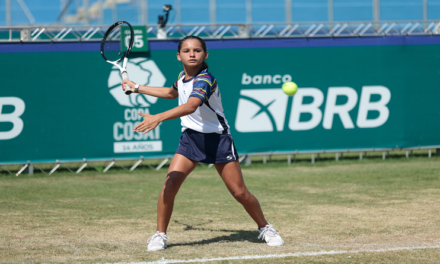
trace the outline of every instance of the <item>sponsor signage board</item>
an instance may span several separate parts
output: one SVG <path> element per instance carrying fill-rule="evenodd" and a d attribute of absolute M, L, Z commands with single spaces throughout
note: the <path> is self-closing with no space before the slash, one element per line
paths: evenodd
<path fill-rule="evenodd" d="M 216 77 L 226 115 L 238 153 L 373 149 L 440 145 L 440 129 L 438 101 L 440 90 L 437 86 L 440 81 L 440 45 L 411 45 L 403 46 L 378 45 L 374 46 L 231 49 L 210 49 L 209 65 L 211 73 Z M 180 119 L 165 121 L 147 134 L 133 132 L 133 127 L 143 120 L 137 113 L 157 114 L 177 106 L 178 101 L 137 94 L 126 95 L 122 92 L 120 70 L 102 61 L 97 51 L 63 52 L 0 53 L 0 58 L 5 62 L 0 70 L 9 73 L 0 90 L 0 163 L 12 162 L 69 160 L 129 157 L 164 157 L 175 153 L 181 133 Z M 175 48 L 136 53 L 130 58 L 127 69 L 132 80 L 143 85 L 171 87 L 182 67 L 175 57 Z M 280 86 L 287 81 L 294 81 L 300 87 L 294 96 L 286 96 Z M 79 70 L 91 73 L 86 80 L 78 76 Z M 16 80 L 20 80 L 20 89 L 5 89 L 16 85 Z M 232 63 L 228 58 L 239 58 L 239 63 Z M 41 67 L 41 61 L 47 61 L 47 67 Z M 69 43 L 77 48 L 80 43 Z"/>
<path fill-rule="evenodd" d="M 147 34 L 147 27 L 145 26 L 133 26 L 134 36 L 133 46 L 131 52 L 147 52 L 149 49 Z M 123 47 L 123 51 L 127 50 L 130 40 L 130 31 L 128 27 L 121 27 L 121 47 Z"/>

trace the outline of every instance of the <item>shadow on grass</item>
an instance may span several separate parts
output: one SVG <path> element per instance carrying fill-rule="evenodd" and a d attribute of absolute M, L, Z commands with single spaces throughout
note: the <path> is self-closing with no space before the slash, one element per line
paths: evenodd
<path fill-rule="evenodd" d="M 204 239 L 199 241 L 185 243 L 181 243 L 173 244 L 168 245 L 168 248 L 180 246 L 185 246 L 204 245 L 212 243 L 226 242 L 230 242 L 245 241 L 253 243 L 262 243 L 262 241 L 258 239 L 258 231 L 240 230 L 213 229 L 209 229 L 200 227 L 201 225 L 208 224 L 212 222 L 212 220 L 208 220 L 207 222 L 203 223 L 190 225 L 178 222 L 176 219 L 174 222 L 181 225 L 185 225 L 184 231 L 188 231 L 195 230 L 212 232 L 216 231 L 225 232 L 230 234 L 208 239 Z"/>

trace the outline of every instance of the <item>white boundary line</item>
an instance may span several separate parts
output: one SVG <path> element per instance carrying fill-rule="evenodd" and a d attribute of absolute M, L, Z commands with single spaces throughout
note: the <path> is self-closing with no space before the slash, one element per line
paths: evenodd
<path fill-rule="evenodd" d="M 353 250 L 339 251 L 329 251 L 307 252 L 288 253 L 282 254 L 254 255 L 243 256 L 211 258 L 201 259 L 177 260 L 169 259 L 171 260 L 161 259 L 156 261 L 150 262 L 127 262 L 113 263 L 116 264 L 160 264 L 183 263 L 195 263 L 216 261 L 233 260 L 263 259 L 274 258 L 296 257 L 305 256 L 335 255 L 342 254 L 357 253 L 380 252 L 384 252 L 405 250 L 426 249 L 440 249 L 440 246 L 428 246 L 424 247 L 405 247 L 378 249 Z"/>

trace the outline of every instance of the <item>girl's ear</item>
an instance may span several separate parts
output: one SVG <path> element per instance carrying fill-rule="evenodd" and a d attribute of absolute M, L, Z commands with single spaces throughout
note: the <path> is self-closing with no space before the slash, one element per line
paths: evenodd
<path fill-rule="evenodd" d="M 177 55 L 177 59 L 180 61 L 181 61 L 180 54 L 180 53 L 175 54 Z"/>
<path fill-rule="evenodd" d="M 209 53 L 207 52 L 205 52 L 205 61 L 208 57 Z"/>

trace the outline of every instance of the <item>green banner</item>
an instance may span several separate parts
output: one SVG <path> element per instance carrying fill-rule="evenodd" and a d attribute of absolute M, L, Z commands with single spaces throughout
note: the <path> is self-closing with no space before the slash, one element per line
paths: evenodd
<path fill-rule="evenodd" d="M 147 36 L 147 27 L 145 26 L 133 26 L 134 36 L 133 46 L 131 51 L 134 52 L 147 52 L 149 49 L 148 41 Z M 129 44 L 130 40 L 130 31 L 128 27 L 121 27 L 121 47 L 123 47 L 124 52 L 127 48 Z"/>
<path fill-rule="evenodd" d="M 440 145 L 440 109 L 437 102 L 440 97 L 440 45 L 407 45 L 401 46 L 303 47 L 293 48 L 215 49 L 210 51 L 208 62 L 212 73 L 216 78 L 221 92 L 224 111 L 239 153 L 370 149 Z M 167 100 L 139 94 L 126 95 L 122 92 L 120 70 L 104 62 L 98 50 L 85 52 L 54 52 L 0 53 L 1 62 L 0 71 L 5 73 L 0 91 L 0 163 L 20 161 L 43 161 L 54 160 L 132 157 L 147 157 L 173 155 L 178 145 L 181 132 L 180 120 L 165 121 L 156 129 L 146 134 L 133 133 L 133 126 L 142 121 L 137 112 L 155 114 L 178 106 L 178 100 Z M 170 87 L 183 67 L 176 59 L 176 51 L 171 49 L 137 53 L 130 58 L 127 69 L 132 81 L 145 85 Z M 286 96 L 280 86 L 287 81 L 296 82 L 300 90 L 293 96 Z"/>

